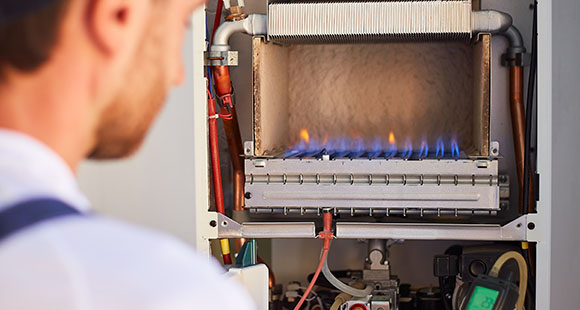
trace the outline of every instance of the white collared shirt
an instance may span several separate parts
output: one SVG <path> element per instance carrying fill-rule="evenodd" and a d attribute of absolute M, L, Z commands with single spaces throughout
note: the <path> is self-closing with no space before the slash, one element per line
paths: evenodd
<path fill-rule="evenodd" d="M 56 309 L 61 310 L 84 309 L 144 309 L 234 309 L 247 310 L 254 309 L 252 301 L 240 285 L 225 277 L 217 263 L 197 255 L 188 247 L 174 238 L 115 220 L 96 216 L 61 218 L 41 223 L 0 241 L 0 309 Z M 0 128 L 0 211 L 14 204 L 36 198 L 52 198 L 60 200 L 84 212 L 90 210 L 90 204 L 79 188 L 73 173 L 62 159 L 48 147 L 28 136 Z"/>

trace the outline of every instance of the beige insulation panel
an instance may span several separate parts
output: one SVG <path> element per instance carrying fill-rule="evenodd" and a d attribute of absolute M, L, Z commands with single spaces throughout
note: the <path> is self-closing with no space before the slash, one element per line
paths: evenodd
<path fill-rule="evenodd" d="M 410 139 L 417 149 L 424 137 L 432 146 L 439 137 L 448 140 L 454 137 L 458 140 L 459 147 L 470 155 L 486 155 L 489 141 L 489 36 L 483 35 L 478 43 L 452 41 L 448 42 L 408 42 L 376 44 L 326 44 L 278 45 L 255 38 L 253 42 L 254 80 L 254 127 L 255 155 L 260 156 L 273 155 L 296 143 L 301 129 L 307 129 L 313 139 L 323 140 L 327 137 L 360 137 L 370 140 L 377 137 L 386 140 L 390 131 L 394 132 L 398 146 Z"/>

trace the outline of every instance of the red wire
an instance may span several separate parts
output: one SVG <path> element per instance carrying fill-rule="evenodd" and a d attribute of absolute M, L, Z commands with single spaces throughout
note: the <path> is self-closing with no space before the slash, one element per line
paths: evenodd
<path fill-rule="evenodd" d="M 299 302 L 295 307 L 294 310 L 299 310 L 302 305 L 314 286 L 322 268 L 330 247 L 330 241 L 333 237 L 332 228 L 332 214 L 329 212 L 324 212 L 323 215 L 323 219 L 324 227 L 323 231 L 319 233 L 318 237 L 323 239 L 323 252 L 317 269 L 310 283 Z"/>
<path fill-rule="evenodd" d="M 321 271 L 324 261 L 326 258 L 328 251 L 328 249 L 324 249 L 318 267 L 309 285 L 298 303 L 295 307 L 294 310 L 299 310 L 302 305 L 307 297 L 310 293 Z"/>
<path fill-rule="evenodd" d="M 213 38 L 216 31 L 221 21 L 221 17 L 223 8 L 223 0 L 218 0 L 217 8 L 216 9 L 216 13 L 214 21 L 214 27 L 213 25 L 212 35 L 210 41 L 210 45 L 213 41 Z"/>
<path fill-rule="evenodd" d="M 221 175 L 221 171 L 219 155 L 218 135 L 217 130 L 217 119 L 212 117 L 216 115 L 215 103 L 214 98 L 208 97 L 208 113 L 210 117 L 209 120 L 209 130 L 210 148 L 212 168 L 213 178 L 214 192 L 216 204 L 216 209 L 220 214 L 225 214 L 224 202 Z"/>
<path fill-rule="evenodd" d="M 225 214 L 223 191 L 221 176 L 221 172 L 219 156 L 218 136 L 217 129 L 217 120 L 216 116 L 226 119 L 231 119 L 231 115 L 218 114 L 215 107 L 215 101 L 211 94 L 209 87 L 213 87 L 209 84 L 207 89 L 208 101 L 209 127 L 210 150 L 211 156 L 212 168 L 215 198 L 216 202 L 216 211 L 222 214 Z M 220 24 L 223 7 L 223 0 L 218 0 L 214 25 L 210 42 L 212 42 L 215 33 Z M 226 255 L 222 244 L 222 255 L 224 262 L 227 265 L 232 264 L 231 254 L 227 253 Z M 226 252 L 230 252 L 228 248 Z"/>

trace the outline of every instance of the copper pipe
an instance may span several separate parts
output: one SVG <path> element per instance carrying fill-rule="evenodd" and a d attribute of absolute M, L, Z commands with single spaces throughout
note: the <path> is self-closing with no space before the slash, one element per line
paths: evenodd
<path fill-rule="evenodd" d="M 244 158 L 244 154 L 241 135 L 235 105 L 231 104 L 229 113 L 227 107 L 221 107 L 221 114 L 231 114 L 231 119 L 224 118 L 223 121 L 231 161 L 233 170 L 233 185 L 234 211 L 242 211 L 245 203 L 244 189 L 245 185 Z M 213 68 L 213 73 L 217 95 L 222 98 L 225 96 L 232 96 L 233 90 L 229 73 L 229 68 L 226 66 L 217 66 Z M 273 271 L 268 266 L 269 274 L 269 287 L 272 288 L 276 282 Z M 246 240 L 245 238 L 239 238 L 234 240 L 238 252 L 240 251 Z M 264 263 L 261 257 L 257 256 L 258 263 Z"/>
<path fill-rule="evenodd" d="M 510 106 L 512 123 L 514 140 L 514 147 L 517 171 L 519 191 L 519 210 L 520 214 L 524 214 L 524 208 L 522 202 L 523 188 L 524 184 L 523 180 L 524 174 L 525 134 L 525 115 L 523 97 L 524 84 L 523 67 L 512 65 L 510 68 Z M 530 203 L 528 207 L 528 212 L 533 212 L 534 198 L 533 188 L 530 188 L 529 193 L 530 199 Z M 532 174 L 530 174 L 530 187 L 532 183 Z"/>
<path fill-rule="evenodd" d="M 233 174 L 234 202 L 234 210 L 242 212 L 245 201 L 244 200 L 244 187 L 245 183 L 243 149 L 236 110 L 235 106 L 230 109 L 231 115 L 231 119 L 225 119 L 223 120 L 225 132 L 226 132 L 227 140 L 230 156 L 232 162 Z M 227 109 L 222 107 L 222 113 L 227 113 Z"/>
<path fill-rule="evenodd" d="M 513 132 L 514 146 L 519 188 L 520 198 L 519 210 L 520 214 L 524 213 L 524 209 L 521 200 L 523 192 L 524 162 L 525 140 L 525 116 L 523 98 L 523 86 L 524 84 L 523 67 L 512 65 L 509 70 L 510 80 L 510 107 Z"/>
<path fill-rule="evenodd" d="M 233 171 L 233 189 L 234 211 L 243 211 L 243 207 L 245 203 L 244 190 L 245 182 L 243 150 L 235 105 L 230 109 L 231 115 L 231 119 L 224 119 L 223 122 L 226 134 L 230 157 L 231 159 Z M 235 240 L 237 249 L 239 250 L 246 240 L 243 238 Z M 222 114 L 229 113 L 225 107 L 221 109 Z"/>
<path fill-rule="evenodd" d="M 217 96 L 221 98 L 225 96 L 232 95 L 233 93 L 229 71 L 229 68 L 226 66 L 214 66 L 213 69 L 214 84 Z"/>
<path fill-rule="evenodd" d="M 223 122 L 227 140 L 229 152 L 233 170 L 233 189 L 234 211 L 242 211 L 245 203 L 244 198 L 244 189 L 245 181 L 242 140 L 235 105 L 232 104 L 229 108 L 221 107 L 221 114 L 231 114 L 231 119 L 224 118 Z M 233 92 L 228 66 L 214 66 L 213 73 L 215 84 L 216 93 L 221 98 L 228 96 L 232 96 Z M 237 239 L 235 242 L 238 251 L 244 243 L 246 239 Z"/>
<path fill-rule="evenodd" d="M 229 113 L 226 107 L 222 107 L 221 112 L 223 114 L 231 113 L 231 119 L 225 119 L 223 120 L 233 171 L 233 180 L 234 210 L 239 211 L 243 210 L 244 202 L 244 188 L 245 180 L 243 156 L 244 155 L 240 130 L 235 107 L 232 103 Z M 228 66 L 217 66 L 213 68 L 216 91 L 219 97 L 231 96 L 233 92 Z"/>

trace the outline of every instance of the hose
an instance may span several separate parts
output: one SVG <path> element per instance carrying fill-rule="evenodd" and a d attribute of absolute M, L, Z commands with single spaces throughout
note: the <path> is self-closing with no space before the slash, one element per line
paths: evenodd
<path fill-rule="evenodd" d="M 527 288 L 527 279 L 528 277 L 527 264 L 523 256 L 519 253 L 515 251 L 509 251 L 500 256 L 496 261 L 489 273 L 489 276 L 492 277 L 497 278 L 502 267 L 508 260 L 513 259 L 517 262 L 519 269 L 520 280 L 519 285 L 519 294 L 518 299 L 516 305 L 516 310 L 524 310 L 524 305 Z"/>
<path fill-rule="evenodd" d="M 306 298 L 310 293 L 321 271 L 323 263 L 327 256 L 328 250 L 329 249 L 325 249 L 322 253 L 321 259 L 318 266 L 313 278 L 297 305 L 295 306 L 294 310 L 299 310 L 302 305 L 306 299 Z"/>
<path fill-rule="evenodd" d="M 315 273 L 309 285 L 304 293 L 302 297 L 294 308 L 294 310 L 299 310 L 314 286 L 319 275 L 322 269 L 324 262 L 326 262 L 327 255 L 330 247 L 330 241 L 333 237 L 332 228 L 332 213 L 326 211 L 323 215 L 323 221 L 324 225 L 323 227 L 323 231 L 319 233 L 318 237 L 323 239 L 323 249 L 319 264 Z"/>
<path fill-rule="evenodd" d="M 344 292 L 341 292 L 340 294 L 336 296 L 334 301 L 330 308 L 330 310 L 338 310 L 340 306 L 352 298 L 352 295 L 349 294 Z M 365 285 L 361 282 L 356 282 L 353 286 L 358 289 L 361 288 L 361 290 L 364 286 Z"/>
<path fill-rule="evenodd" d="M 373 290 L 372 286 L 368 286 L 364 289 L 358 289 L 350 286 L 344 283 L 334 276 L 330 270 L 328 266 L 327 258 L 325 260 L 322 268 L 322 272 L 326 278 L 333 286 L 339 290 L 352 296 L 359 297 L 363 297 L 369 295 Z"/>
<path fill-rule="evenodd" d="M 210 149 L 212 168 L 214 192 L 216 207 L 216 211 L 222 214 L 225 214 L 223 192 L 220 163 L 217 128 L 217 115 L 215 107 L 215 100 L 211 97 L 211 93 L 208 88 L 207 92 L 208 96 L 209 131 Z M 229 243 L 228 239 L 220 239 L 220 243 L 224 264 L 228 265 L 233 263 L 232 262 Z"/>
<path fill-rule="evenodd" d="M 212 31 L 212 35 L 210 39 L 210 46 L 213 41 L 213 37 L 215 36 L 215 33 L 221 22 L 221 18 L 223 7 L 224 4 L 222 0 L 218 0 L 215 17 L 214 22 L 213 30 Z"/>

